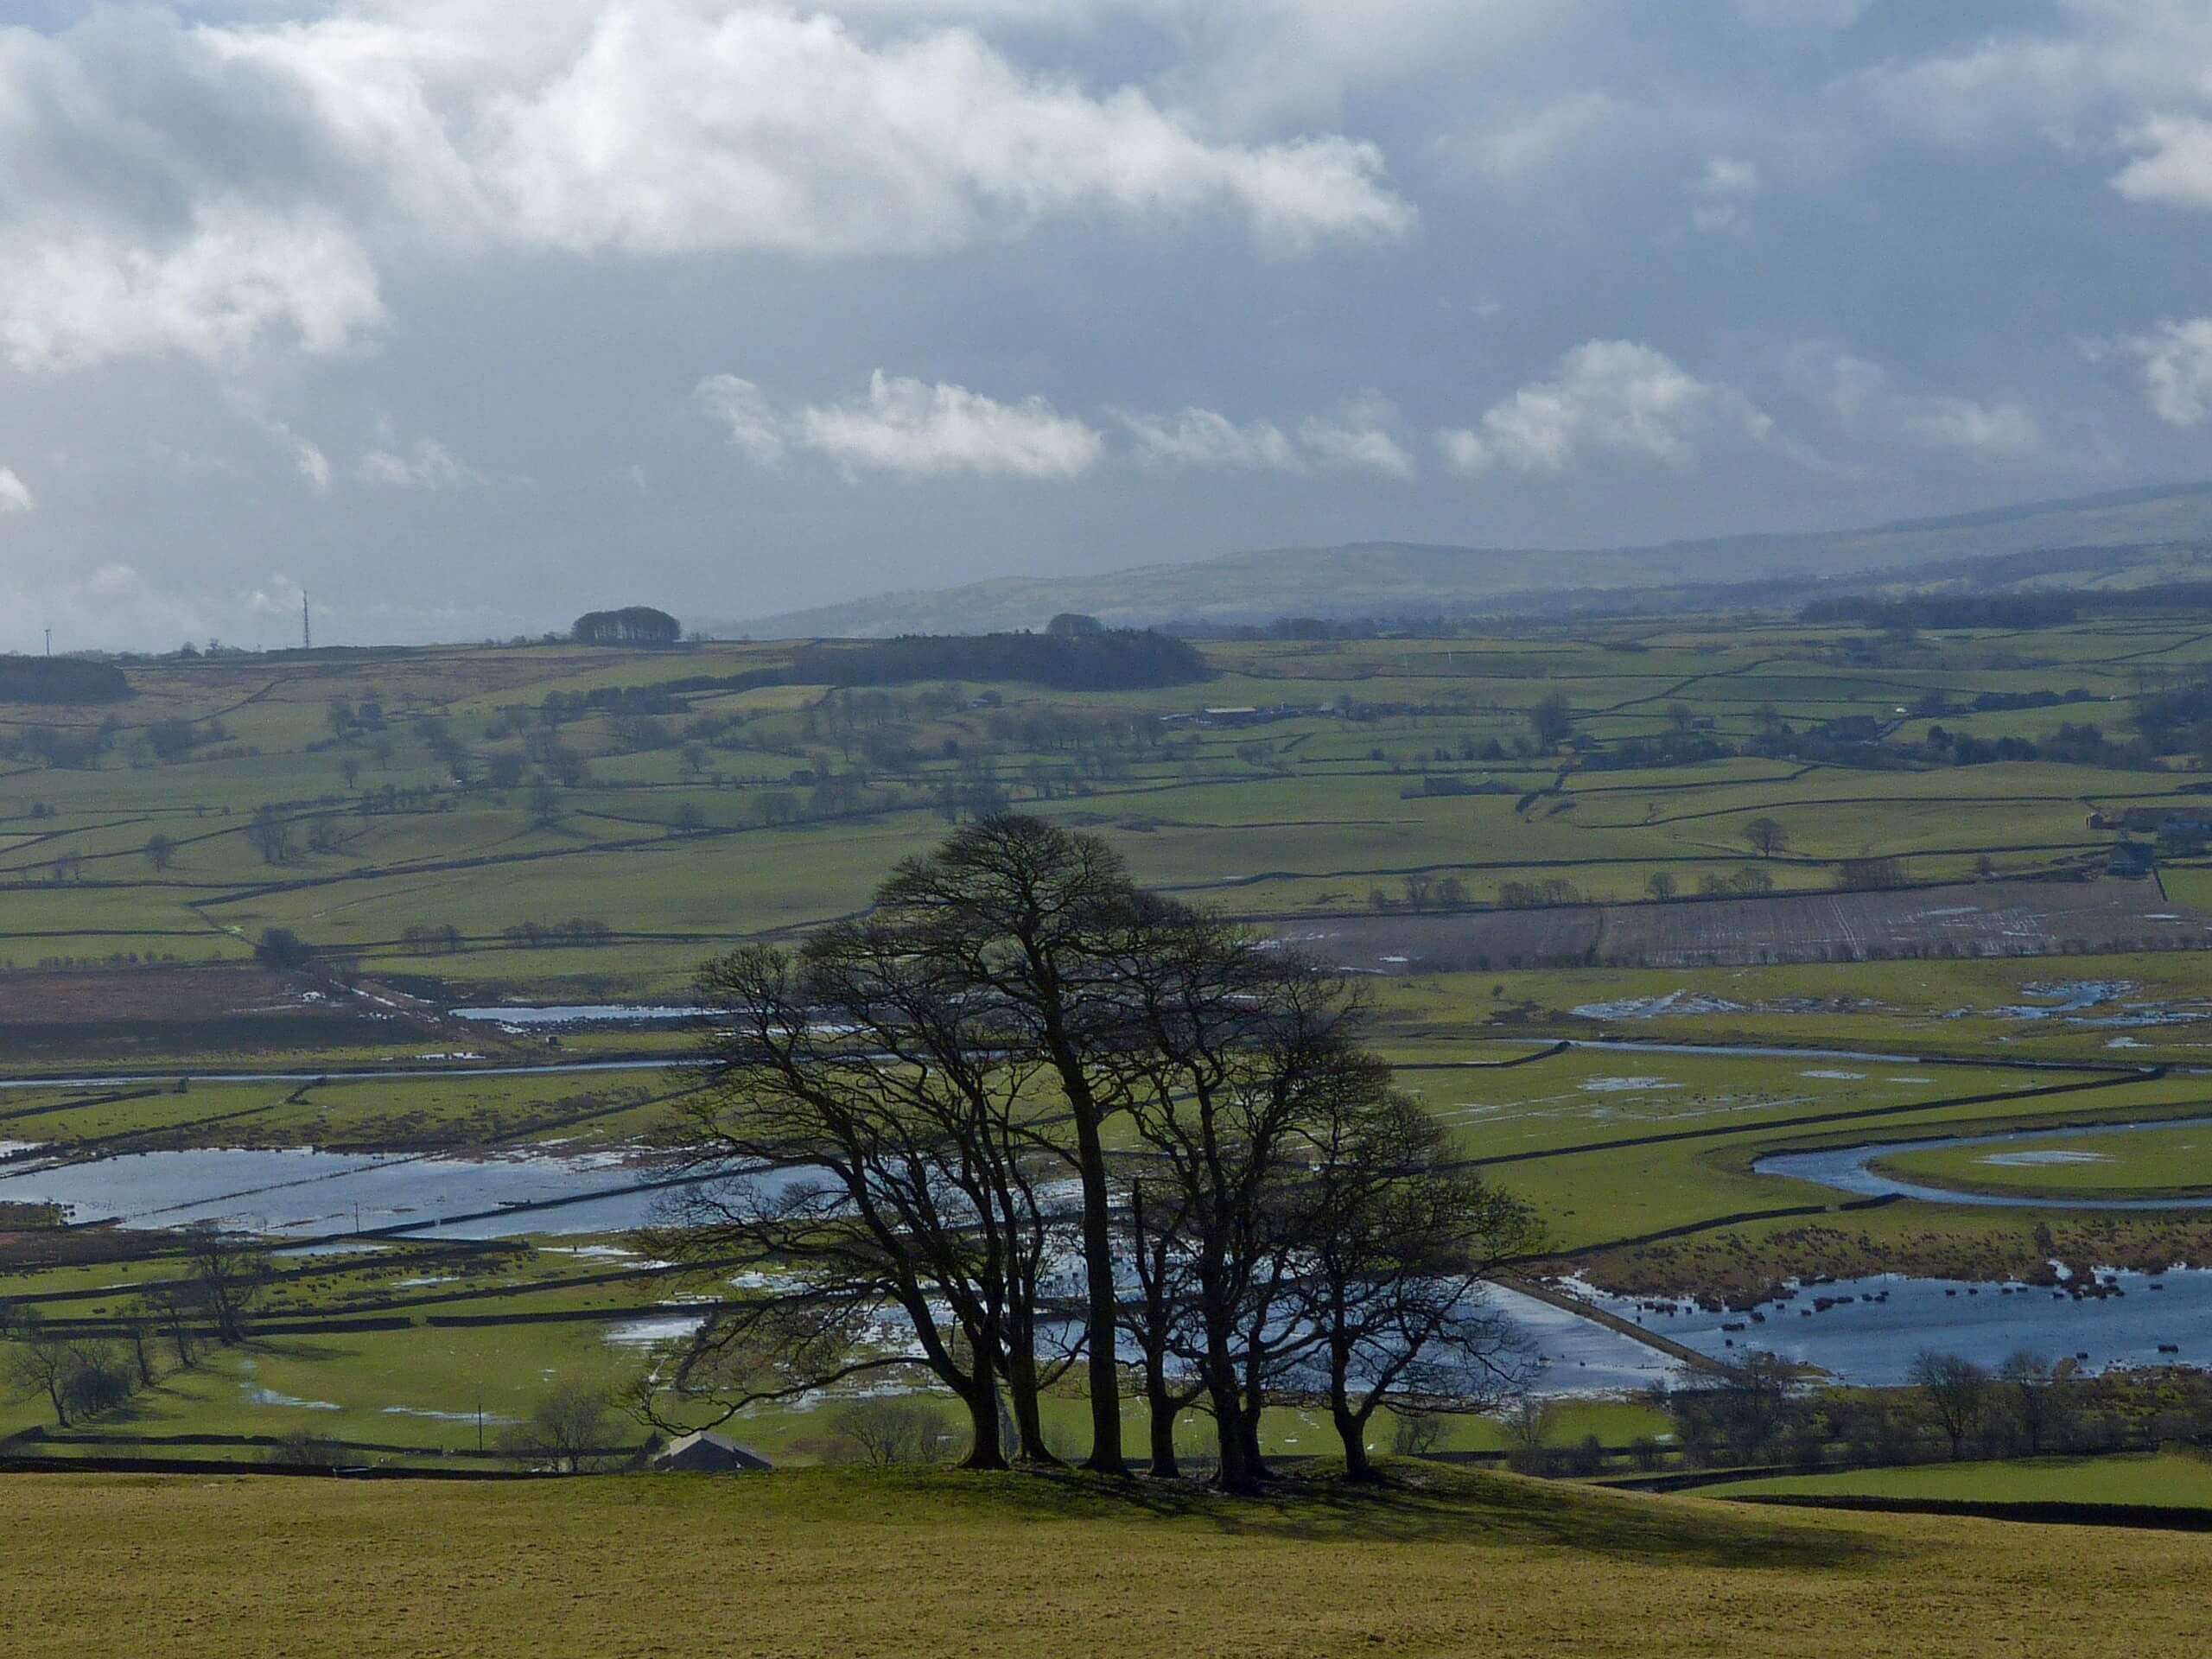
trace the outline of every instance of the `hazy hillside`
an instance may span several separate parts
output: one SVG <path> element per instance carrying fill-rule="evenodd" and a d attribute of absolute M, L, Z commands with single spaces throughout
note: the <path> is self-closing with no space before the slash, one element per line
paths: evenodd
<path fill-rule="evenodd" d="M 766 637 L 873 636 L 906 632 L 963 632 L 1039 626 L 1058 611 L 1084 611 L 1114 623 L 1141 625 L 1166 620 L 1260 621 L 1287 614 L 1386 615 L 1472 608 L 1509 595 L 1588 590 L 1670 588 L 1885 570 L 2045 549 L 2212 542 L 2212 482 L 2043 502 L 1836 532 L 1745 536 L 1599 550 L 1507 550 L 1384 542 L 1238 552 L 1190 563 L 1148 565 L 1096 576 L 999 579 L 938 590 L 899 593 L 741 621 L 704 623 L 710 631 Z"/>

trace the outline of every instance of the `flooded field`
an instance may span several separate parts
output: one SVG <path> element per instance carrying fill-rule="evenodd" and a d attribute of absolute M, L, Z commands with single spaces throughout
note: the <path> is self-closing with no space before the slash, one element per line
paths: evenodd
<path fill-rule="evenodd" d="M 0 1171 L 0 1203 L 62 1205 L 74 1224 L 111 1222 L 130 1228 L 164 1228 L 207 1222 L 277 1239 L 366 1231 L 390 1231 L 462 1238 L 614 1231 L 646 1225 L 668 1176 L 613 1155 L 567 1159 L 544 1154 L 472 1160 L 419 1154 L 385 1156 L 310 1150 L 207 1149 L 137 1153 L 76 1163 L 57 1162 Z"/>
<path fill-rule="evenodd" d="M 1583 1289 L 1597 1305 L 1696 1351 L 1729 1362 L 1761 1351 L 1818 1366 L 1845 1384 L 1893 1387 L 1905 1382 L 1915 1356 L 1928 1348 L 1956 1354 L 1991 1368 L 2024 1347 L 2055 1361 L 2070 1358 L 2090 1371 L 2212 1362 L 2212 1270 L 2177 1270 L 2155 1274 L 2119 1272 L 2098 1274 L 2099 1295 L 2075 1295 L 2071 1290 L 1884 1275 L 1808 1286 L 1746 1312 L 1707 1310 L 1688 1303 L 1633 1299 Z"/>
<path fill-rule="evenodd" d="M 1872 1166 L 1884 1159 L 1901 1154 L 1985 1147 L 2021 1146 L 2020 1159 L 2050 1162 L 2078 1161 L 2082 1155 L 2072 1147 L 2038 1154 L 2036 1143 L 2139 1134 L 2149 1128 L 2166 1129 L 2212 1126 L 2212 1116 L 2166 1120 L 2156 1124 L 2121 1123 L 1890 1142 L 1765 1155 L 1753 1161 L 1754 1173 L 1814 1182 L 1860 1197 L 1896 1196 L 1937 1203 L 2013 1208 L 2139 1211 L 2212 1209 L 2212 1197 L 2113 1198 L 2052 1192 L 2014 1193 L 1983 1192 L 1919 1184 Z"/>

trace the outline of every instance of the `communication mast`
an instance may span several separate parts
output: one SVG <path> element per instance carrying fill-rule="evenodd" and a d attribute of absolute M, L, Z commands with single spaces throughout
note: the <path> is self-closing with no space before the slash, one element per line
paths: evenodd
<path fill-rule="evenodd" d="M 302 650 L 312 650 L 311 627 L 309 617 L 308 595 L 303 591 L 302 597 Z"/>

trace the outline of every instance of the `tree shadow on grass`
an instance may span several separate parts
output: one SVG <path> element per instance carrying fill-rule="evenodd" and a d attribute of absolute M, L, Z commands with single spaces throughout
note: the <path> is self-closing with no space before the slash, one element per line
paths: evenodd
<path fill-rule="evenodd" d="M 1624 1559 L 1710 1567 L 1801 1570 L 1870 1567 L 1889 1553 L 1878 1539 L 1840 1529 L 1745 1515 L 1690 1499 L 1660 1499 L 1493 1474 L 1456 1471 L 1396 1475 L 1368 1484 L 1324 1475 L 1274 1481 L 1260 1495 L 1235 1498 L 1192 1483 L 1110 1480 L 1071 1471 L 1043 1470 L 1007 1476 L 975 1477 L 993 1500 L 1039 1518 L 1122 1513 L 1201 1522 L 1229 1535 L 1309 1541 L 1546 1546 Z"/>

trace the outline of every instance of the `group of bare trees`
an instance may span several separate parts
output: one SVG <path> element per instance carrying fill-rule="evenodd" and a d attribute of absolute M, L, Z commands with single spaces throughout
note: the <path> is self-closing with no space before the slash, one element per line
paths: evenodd
<path fill-rule="evenodd" d="M 187 1233 L 183 1275 L 149 1286 L 105 1330 L 59 1327 L 41 1319 L 33 1306 L 0 1306 L 0 1382 L 17 1395 L 43 1398 L 60 1427 L 69 1428 L 74 1417 L 110 1409 L 157 1381 L 164 1358 L 181 1369 L 192 1363 L 204 1338 L 226 1344 L 245 1340 L 252 1313 L 270 1281 L 270 1259 L 256 1247 L 211 1226 Z"/>
<path fill-rule="evenodd" d="M 1414 1408 L 1487 1404 L 1512 1378 L 1519 1350 L 1481 1295 L 1480 1272 L 1534 1240 L 1527 1211 L 1448 1163 L 1441 1133 L 1363 1046 L 1364 1011 L 1340 979 L 1196 909 L 1141 893 L 1103 842 L 1032 818 L 998 815 L 966 826 L 887 880 L 868 918 L 822 930 L 795 952 L 760 946 L 717 959 L 701 976 L 709 1084 L 687 1096 L 685 1137 L 702 1182 L 675 1200 L 657 1249 L 759 1287 L 704 1327 L 669 1380 L 690 1415 L 702 1397 L 734 1412 L 867 1377 L 921 1373 L 965 1406 L 974 1467 L 1048 1460 L 1039 1401 L 1063 1377 L 1078 1381 L 1091 1408 L 1090 1468 L 1122 1473 L 1124 1370 L 1141 1378 L 1157 1475 L 1176 1472 L 1175 1421 L 1193 1405 L 1211 1415 L 1223 1484 L 1241 1491 L 1262 1480 L 1259 1415 L 1268 1401 L 1296 1397 L 1329 1410 L 1355 1473 L 1366 1470 L 1365 1433 L 1384 1402 Z"/>

